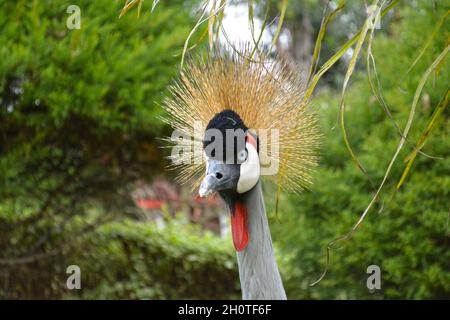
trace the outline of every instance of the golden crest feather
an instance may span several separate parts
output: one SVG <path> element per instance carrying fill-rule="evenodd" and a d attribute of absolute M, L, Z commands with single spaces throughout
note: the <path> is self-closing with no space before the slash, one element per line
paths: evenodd
<path fill-rule="evenodd" d="M 311 185 L 313 169 L 317 166 L 317 151 L 321 137 L 317 124 L 317 116 L 310 110 L 308 102 L 304 98 L 304 85 L 299 77 L 290 70 L 286 63 L 278 58 L 270 58 L 264 54 L 260 54 L 257 62 L 248 60 L 251 51 L 247 46 L 240 50 L 215 50 L 205 58 L 191 59 L 181 72 L 179 78 L 170 87 L 171 96 L 165 99 L 163 105 L 169 116 L 166 120 L 175 129 L 190 137 L 195 137 L 196 124 L 200 126 L 201 135 L 195 139 L 180 139 L 173 137 L 165 139 L 182 146 L 185 151 L 182 156 L 172 157 L 172 167 L 179 170 L 178 180 L 182 183 L 191 182 L 194 188 L 198 186 L 205 171 L 205 163 L 202 152 L 203 134 L 208 123 L 215 114 L 227 109 L 235 111 L 250 129 L 278 130 L 278 139 L 267 139 L 267 150 L 273 151 L 268 154 L 269 162 L 277 164 L 278 169 L 276 174 L 266 176 L 287 191 L 298 192 Z"/>

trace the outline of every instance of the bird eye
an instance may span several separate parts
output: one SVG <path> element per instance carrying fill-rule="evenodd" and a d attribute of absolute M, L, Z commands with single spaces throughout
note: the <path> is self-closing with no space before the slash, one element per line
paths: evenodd
<path fill-rule="evenodd" d="M 240 163 L 241 163 L 247 160 L 248 153 L 246 149 L 243 149 L 238 153 L 237 158 L 239 162 Z"/>

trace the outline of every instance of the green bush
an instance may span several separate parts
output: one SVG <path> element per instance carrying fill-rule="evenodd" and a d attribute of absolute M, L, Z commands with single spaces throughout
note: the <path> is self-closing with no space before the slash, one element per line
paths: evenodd
<path fill-rule="evenodd" d="M 68 255 L 78 245 L 87 250 L 78 240 L 108 221 L 121 216 L 132 216 L 136 209 L 129 196 L 132 183 L 138 179 L 148 179 L 160 173 L 165 164 L 162 153 L 155 138 L 163 135 L 164 127 L 158 117 L 162 111 L 158 104 L 169 81 L 177 72 L 180 51 L 193 23 L 192 8 L 197 2 L 161 1 L 155 14 L 150 12 L 151 2 L 145 3 L 140 17 L 133 11 L 118 20 L 119 12 L 126 1 L 75 1 L 81 11 L 81 29 L 70 30 L 65 26 L 69 15 L 66 10 L 73 2 L 68 0 L 50 1 L 19 1 L 0 1 L 0 164 L 0 297 L 13 298 L 50 298 L 61 296 L 61 282 L 54 282 L 54 274 L 64 274 Z"/>
<path fill-rule="evenodd" d="M 178 220 L 170 221 L 164 229 L 160 229 L 153 223 L 143 223 L 127 219 L 106 224 L 92 232 L 73 240 L 63 251 L 32 263 L 18 264 L 2 270 L 2 287 L 0 287 L 0 298 L 50 298 L 79 299 L 212 299 L 239 298 L 240 294 L 237 267 L 230 239 L 223 240 L 209 233 L 201 233 L 199 229 Z M 67 278 L 71 275 L 66 273 L 66 268 L 71 265 L 78 265 L 81 271 L 81 290 L 69 290 L 66 286 Z"/>
<path fill-rule="evenodd" d="M 70 259 L 82 269 L 82 289 L 76 296 L 85 299 L 219 299 L 238 298 L 240 294 L 237 267 L 230 240 L 224 241 L 210 234 L 200 235 L 199 230 L 175 220 L 171 222 L 163 229 L 158 229 L 152 224 L 144 224 L 129 220 L 103 226 L 94 234 L 88 238 L 82 247 L 87 249 L 81 250 Z"/>
<path fill-rule="evenodd" d="M 439 158 L 435 159 L 419 154 L 405 183 L 397 193 L 393 190 L 405 166 L 404 160 L 423 131 L 434 109 L 450 84 L 449 59 L 447 58 L 425 87 L 415 115 L 411 133 L 386 185 L 380 200 L 370 212 L 354 236 L 347 240 L 338 242 L 332 251 L 329 272 L 321 282 L 313 287 L 307 286 L 319 277 L 325 265 L 325 248 L 330 241 L 348 232 L 357 221 L 373 196 L 398 145 L 400 138 L 392 122 L 381 109 L 371 91 L 365 73 L 360 73 L 351 82 L 351 88 L 346 97 L 346 125 L 350 141 L 374 183 L 373 187 L 356 166 L 345 147 L 337 120 L 338 92 L 321 91 L 315 102 L 320 114 L 325 135 L 321 167 L 312 190 L 299 196 L 284 196 L 281 200 L 280 223 L 272 223 L 274 237 L 292 264 L 283 274 L 289 298 L 367 298 L 371 299 L 388 298 L 429 299 L 450 297 L 450 272 L 449 229 L 450 161 L 449 120 L 447 111 L 422 150 L 427 154 Z M 448 8 L 443 5 L 435 7 L 426 1 L 402 5 L 392 29 L 378 31 L 374 41 L 374 53 L 383 94 L 400 128 L 404 128 L 418 82 L 429 65 L 444 48 L 449 35 L 448 29 L 442 28 L 425 55 L 407 77 L 402 77 L 427 40 L 436 23 Z M 381 290 L 370 293 L 366 286 L 366 268 L 373 263 L 381 267 Z"/>

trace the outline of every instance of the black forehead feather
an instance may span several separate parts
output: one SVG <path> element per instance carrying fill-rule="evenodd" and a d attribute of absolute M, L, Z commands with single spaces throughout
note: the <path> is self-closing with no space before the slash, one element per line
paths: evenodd
<path fill-rule="evenodd" d="M 228 109 L 220 112 L 214 115 L 214 116 L 207 125 L 206 129 L 211 129 L 213 128 L 221 130 L 232 129 L 242 129 L 244 132 L 248 129 L 238 114 L 232 110 Z"/>
<path fill-rule="evenodd" d="M 248 128 L 237 113 L 229 109 L 220 112 L 214 115 L 214 116 L 209 122 L 205 130 L 211 129 L 215 129 L 220 130 L 225 138 L 227 128 L 228 129 L 235 129 L 233 130 L 242 129 L 245 133 L 248 129 Z M 205 148 L 211 141 L 203 141 L 203 147 Z"/>

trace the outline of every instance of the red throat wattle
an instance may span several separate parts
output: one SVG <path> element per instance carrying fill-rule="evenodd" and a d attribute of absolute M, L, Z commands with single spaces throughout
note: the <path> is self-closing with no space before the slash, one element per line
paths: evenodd
<path fill-rule="evenodd" d="M 235 206 L 235 210 L 234 215 L 231 211 L 231 219 L 232 235 L 234 246 L 237 251 L 242 251 L 247 245 L 249 240 L 249 236 L 247 226 L 247 212 L 246 208 L 244 204 L 236 201 Z"/>

